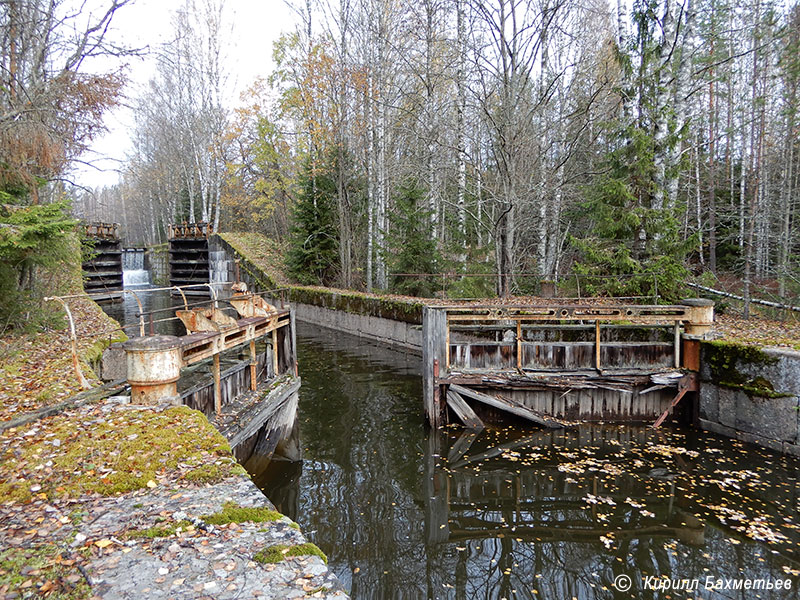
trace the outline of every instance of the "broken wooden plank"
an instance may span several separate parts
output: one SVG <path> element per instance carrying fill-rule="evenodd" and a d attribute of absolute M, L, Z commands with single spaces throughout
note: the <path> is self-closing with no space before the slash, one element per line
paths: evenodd
<path fill-rule="evenodd" d="M 450 390 L 488 405 L 510 413 L 548 428 L 561 428 L 565 425 L 555 419 L 541 414 L 517 402 L 482 393 L 459 385 L 451 384 Z"/>
<path fill-rule="evenodd" d="M 464 426 L 470 429 L 479 431 L 484 429 L 485 425 L 463 398 L 463 397 L 453 390 L 448 390 L 447 395 L 447 404 L 455 413 Z"/>
<path fill-rule="evenodd" d="M 670 404 L 670 405 L 656 421 L 653 425 L 653 428 L 658 428 L 666 419 L 672 410 L 680 401 L 688 391 L 697 391 L 698 387 L 696 373 L 692 372 L 684 374 L 678 382 L 678 392 Z"/>

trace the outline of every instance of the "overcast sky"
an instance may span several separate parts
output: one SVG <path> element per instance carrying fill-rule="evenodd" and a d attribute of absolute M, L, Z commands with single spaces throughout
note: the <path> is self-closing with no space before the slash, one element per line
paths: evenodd
<path fill-rule="evenodd" d="M 233 27 L 229 46 L 225 49 L 227 69 L 231 76 L 228 101 L 235 102 L 243 89 L 247 88 L 258 76 L 267 76 L 271 70 L 272 45 L 282 32 L 293 30 L 295 21 L 291 10 L 283 0 L 226 0 L 227 17 Z M 73 176 L 76 183 L 88 187 L 93 187 L 114 184 L 118 178 L 116 170 L 130 146 L 129 132 L 132 126 L 132 114 L 124 107 L 120 107 L 105 117 L 108 133 L 95 140 L 91 151 L 82 158 L 102 170 L 80 166 Z M 151 50 L 157 50 L 158 46 L 170 39 L 171 14 L 182 4 L 181 0 L 135 0 L 134 4 L 123 8 L 115 15 L 113 37 L 125 41 L 129 46 L 142 47 L 149 46 Z M 140 59 L 128 59 L 130 80 L 125 92 L 128 97 L 135 97 L 155 72 L 155 57 L 151 55 Z"/>

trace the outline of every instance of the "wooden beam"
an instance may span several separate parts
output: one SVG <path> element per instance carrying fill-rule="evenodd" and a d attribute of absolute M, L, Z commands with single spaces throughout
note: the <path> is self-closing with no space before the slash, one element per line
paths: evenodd
<path fill-rule="evenodd" d="M 255 340 L 251 340 L 249 345 L 250 353 L 250 390 L 255 391 L 257 387 L 257 362 Z"/>
<path fill-rule="evenodd" d="M 279 373 L 278 348 L 277 330 L 273 328 L 272 333 L 272 349 L 273 377 L 277 377 Z"/>
<path fill-rule="evenodd" d="M 455 413 L 459 419 L 468 429 L 481 431 L 485 428 L 484 424 L 472 409 L 458 393 L 448 389 L 447 396 L 447 404 Z"/>
<path fill-rule="evenodd" d="M 220 361 L 219 353 L 213 354 L 213 366 L 214 388 L 214 397 L 215 411 L 217 415 L 220 415 L 222 407 L 221 390 Z"/>
<path fill-rule="evenodd" d="M 516 362 L 518 370 L 522 370 L 522 338 L 521 321 L 517 321 L 516 326 Z"/>
<path fill-rule="evenodd" d="M 447 323 L 445 310 L 423 307 L 423 363 L 422 367 L 423 373 L 423 396 L 425 411 L 429 424 L 436 429 L 441 423 L 441 409 L 438 391 L 437 375 L 434 371 L 435 363 L 441 365 L 445 364 L 445 357 L 447 341 L 446 336 Z"/>
<path fill-rule="evenodd" d="M 500 398 L 486 394 L 455 384 L 451 384 L 449 389 L 461 395 L 478 401 L 493 407 L 510 413 L 548 428 L 561 428 L 565 426 L 562 423 L 553 418 L 539 413 L 521 404 L 514 401 Z"/>
<path fill-rule="evenodd" d="M 601 361 L 600 356 L 601 350 L 600 343 L 600 324 L 599 320 L 595 322 L 595 367 L 598 371 L 601 370 Z"/>

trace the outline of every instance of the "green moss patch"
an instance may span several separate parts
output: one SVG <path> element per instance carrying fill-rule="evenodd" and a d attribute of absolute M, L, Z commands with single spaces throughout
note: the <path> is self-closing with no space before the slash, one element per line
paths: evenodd
<path fill-rule="evenodd" d="M 75 565 L 75 560 L 63 560 L 59 550 L 53 543 L 24 548 L 10 548 L 0 552 L 0 588 L 7 587 L 6 594 L 17 594 L 21 597 L 45 597 L 58 600 L 76 600 L 92 597 L 91 589 Z"/>
<path fill-rule="evenodd" d="M 180 531 L 184 531 L 193 525 L 187 521 L 180 521 L 172 523 L 155 525 L 149 528 L 138 530 L 131 530 L 127 532 L 127 537 L 132 538 L 141 538 L 152 539 L 172 536 Z"/>
<path fill-rule="evenodd" d="M 764 366 L 775 364 L 779 359 L 766 353 L 758 347 L 722 341 L 703 342 L 703 359 L 711 371 L 712 382 L 722 387 L 742 391 L 751 397 L 770 398 L 788 397 L 792 395 L 775 390 L 771 382 L 763 376 L 751 377 L 739 370 L 739 365 L 743 363 Z"/>
<path fill-rule="evenodd" d="M 262 507 L 243 507 L 232 502 L 226 502 L 223 506 L 222 510 L 215 514 L 202 516 L 201 519 L 209 524 L 218 525 L 233 523 L 252 522 L 256 523 L 277 521 L 283 518 L 282 514 L 276 511 Z"/>
<path fill-rule="evenodd" d="M 305 543 L 297 545 L 290 545 L 280 544 L 271 546 L 263 549 L 253 556 L 253 560 L 265 564 L 272 564 L 281 562 L 288 557 L 311 556 L 319 556 L 327 565 L 328 561 L 327 557 L 314 543 Z"/>
<path fill-rule="evenodd" d="M 92 493 L 113 495 L 147 487 L 157 487 L 159 478 L 169 475 L 173 481 L 185 478 L 193 482 L 211 483 L 242 472 L 232 456 L 227 442 L 200 412 L 184 407 L 176 407 L 160 412 L 149 410 L 126 410 L 108 414 L 99 410 L 70 413 L 37 422 L 26 428 L 17 431 L 9 430 L 0 437 L 5 446 L 0 462 L 0 497 L 26 502 L 33 494 L 44 495 L 48 498 L 73 498 Z"/>

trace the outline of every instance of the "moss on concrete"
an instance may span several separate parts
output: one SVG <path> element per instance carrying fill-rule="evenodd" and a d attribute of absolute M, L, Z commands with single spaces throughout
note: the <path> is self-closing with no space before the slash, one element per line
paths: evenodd
<path fill-rule="evenodd" d="M 72 565 L 73 561 L 66 563 L 60 559 L 61 550 L 54 542 L 26 547 L 13 547 L 0 551 L 0 589 L 5 589 L 5 597 L 38 598 L 44 597 L 54 600 L 77 600 L 92 597 L 92 591 L 82 574 Z"/>
<path fill-rule="evenodd" d="M 313 556 L 319 556 L 327 565 L 328 561 L 327 557 L 314 543 L 303 543 L 305 544 L 291 545 L 279 544 L 268 547 L 258 552 L 253 558 L 254 561 L 266 564 L 281 563 L 286 557 Z"/>
<path fill-rule="evenodd" d="M 253 522 L 255 523 L 279 521 L 285 517 L 280 513 L 265 507 L 243 507 L 232 502 L 226 502 L 223 506 L 222 510 L 211 515 L 205 515 L 200 518 L 205 522 L 214 525 L 220 525 L 232 523 Z"/>
<path fill-rule="evenodd" d="M 4 434 L 3 441 L 9 441 L 0 461 L 0 497 L 26 502 L 34 494 L 44 494 L 47 498 L 80 497 L 90 493 L 112 495 L 158 485 L 158 480 L 167 476 L 174 480 L 188 476 L 190 481 L 215 482 L 241 473 L 241 468 L 232 457 L 228 443 L 200 412 L 184 407 L 176 407 L 160 412 L 149 410 L 127 410 L 100 416 L 86 416 L 82 413 L 65 414 L 32 424 L 26 430 L 17 433 L 10 430 Z"/>
<path fill-rule="evenodd" d="M 237 475 L 248 476 L 247 471 L 240 465 L 231 466 L 213 463 L 211 464 L 205 464 L 190 471 L 183 476 L 183 480 L 195 483 L 214 483 L 232 475 Z"/>
<path fill-rule="evenodd" d="M 707 341 L 702 343 L 703 359 L 708 366 L 711 374 L 712 382 L 722 387 L 742 391 L 751 397 L 768 398 L 788 397 L 793 395 L 776 390 L 769 380 L 762 376 L 751 377 L 740 370 L 740 365 L 745 364 L 761 366 L 767 366 L 777 363 L 779 359 L 766 353 L 758 347 L 725 341 Z"/>
<path fill-rule="evenodd" d="M 173 536 L 194 526 L 188 521 L 183 520 L 172 523 L 160 524 L 144 529 L 136 530 L 129 530 L 126 534 L 128 538 L 139 538 L 152 539 Z"/>

